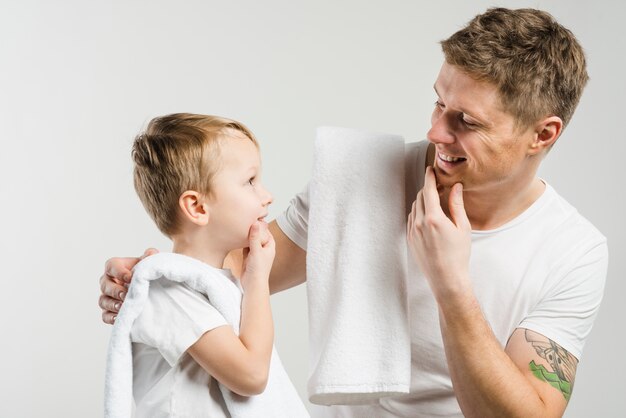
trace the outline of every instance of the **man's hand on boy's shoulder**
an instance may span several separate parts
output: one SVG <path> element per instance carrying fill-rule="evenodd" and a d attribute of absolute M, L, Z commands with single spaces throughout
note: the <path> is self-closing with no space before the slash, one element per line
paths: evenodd
<path fill-rule="evenodd" d="M 105 264 L 105 272 L 99 279 L 101 293 L 98 304 L 102 310 L 102 322 L 109 324 L 113 324 L 125 297 L 128 285 L 132 279 L 132 269 L 139 261 L 148 256 L 158 253 L 158 249 L 148 248 L 141 257 L 115 257 L 108 260 Z"/>

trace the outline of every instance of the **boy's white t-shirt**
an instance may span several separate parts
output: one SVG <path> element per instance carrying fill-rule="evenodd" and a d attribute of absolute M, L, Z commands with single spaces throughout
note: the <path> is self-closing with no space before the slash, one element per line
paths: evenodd
<path fill-rule="evenodd" d="M 531 329 L 554 341 L 579 359 L 586 339 L 590 331 L 602 297 L 607 268 L 608 254 L 605 237 L 585 219 L 548 184 L 539 199 L 515 219 L 496 229 L 487 231 L 473 231 L 470 264 L 470 272 L 475 292 L 485 317 L 503 348 L 516 327 Z M 461 412 L 454 394 L 445 356 L 440 328 L 437 304 L 426 280 L 413 259 L 409 257 L 408 294 L 412 345 L 411 386 L 409 395 L 382 399 L 378 405 L 354 406 L 313 407 L 313 416 L 366 418 L 403 417 L 462 417 Z M 276 219 L 282 231 L 301 248 L 306 249 L 309 201 L 307 188 L 293 199 L 285 212 Z M 407 171 L 421 178 L 410 180 L 415 184 L 407 189 L 407 196 L 415 196 L 423 181 L 426 142 L 407 144 L 407 163 L 416 165 Z M 485 369 L 490 367 L 489 359 L 485 357 Z"/>
<path fill-rule="evenodd" d="M 132 326 L 131 335 L 133 354 L 133 393 L 136 405 L 136 418 L 179 417 L 200 417 L 223 418 L 230 417 L 216 380 L 209 375 L 186 351 L 192 345 L 206 332 L 221 326 L 229 326 L 221 314 L 210 304 L 207 297 L 183 284 L 164 279 L 151 281 L 148 298 L 143 310 Z M 228 270 L 220 270 L 232 281 L 238 283 Z M 232 291 L 240 291 L 235 286 Z"/>

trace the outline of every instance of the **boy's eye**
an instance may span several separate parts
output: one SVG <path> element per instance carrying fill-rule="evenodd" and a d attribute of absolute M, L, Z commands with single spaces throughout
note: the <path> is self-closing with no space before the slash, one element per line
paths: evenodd
<path fill-rule="evenodd" d="M 436 100 L 434 104 L 435 106 L 439 108 L 443 108 L 445 107 L 443 103 L 438 100 Z"/>
<path fill-rule="evenodd" d="M 254 182 L 255 178 L 253 177 L 249 179 L 248 182 L 250 185 L 254 185 Z"/>

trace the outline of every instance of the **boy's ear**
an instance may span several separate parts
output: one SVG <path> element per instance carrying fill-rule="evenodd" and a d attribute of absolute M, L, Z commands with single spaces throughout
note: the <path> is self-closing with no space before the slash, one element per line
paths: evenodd
<path fill-rule="evenodd" d="M 560 117 L 556 116 L 551 116 L 541 120 L 535 126 L 535 136 L 529 150 L 529 154 L 534 155 L 538 154 L 543 151 L 547 151 L 556 141 L 562 132 L 563 127 L 563 123 Z"/>
<path fill-rule="evenodd" d="M 184 218 L 199 226 L 204 226 L 208 223 L 209 217 L 208 205 L 202 195 L 198 192 L 189 190 L 182 193 L 179 199 L 179 204 Z"/>

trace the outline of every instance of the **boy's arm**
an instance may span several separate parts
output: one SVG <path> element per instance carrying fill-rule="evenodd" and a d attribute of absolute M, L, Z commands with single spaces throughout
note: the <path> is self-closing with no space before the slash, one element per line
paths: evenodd
<path fill-rule="evenodd" d="M 274 334 L 269 299 L 269 288 L 266 281 L 264 286 L 260 283 L 247 287 L 242 300 L 240 335 L 236 336 L 230 326 L 222 326 L 207 332 L 194 344 L 187 351 L 204 370 L 232 391 L 243 396 L 251 396 L 263 392 L 267 383 Z"/>
<path fill-rule="evenodd" d="M 230 327 L 220 327 L 207 332 L 186 351 L 210 374 L 232 391 L 243 396 L 250 396 L 261 393 L 265 388 L 268 379 L 270 362 L 272 352 L 274 332 L 271 311 L 268 279 L 275 252 L 275 243 L 272 235 L 267 233 L 267 224 L 256 223 L 250 230 L 250 247 L 246 252 L 241 275 L 241 283 L 244 290 L 241 307 L 241 317 L 238 338 Z"/>

